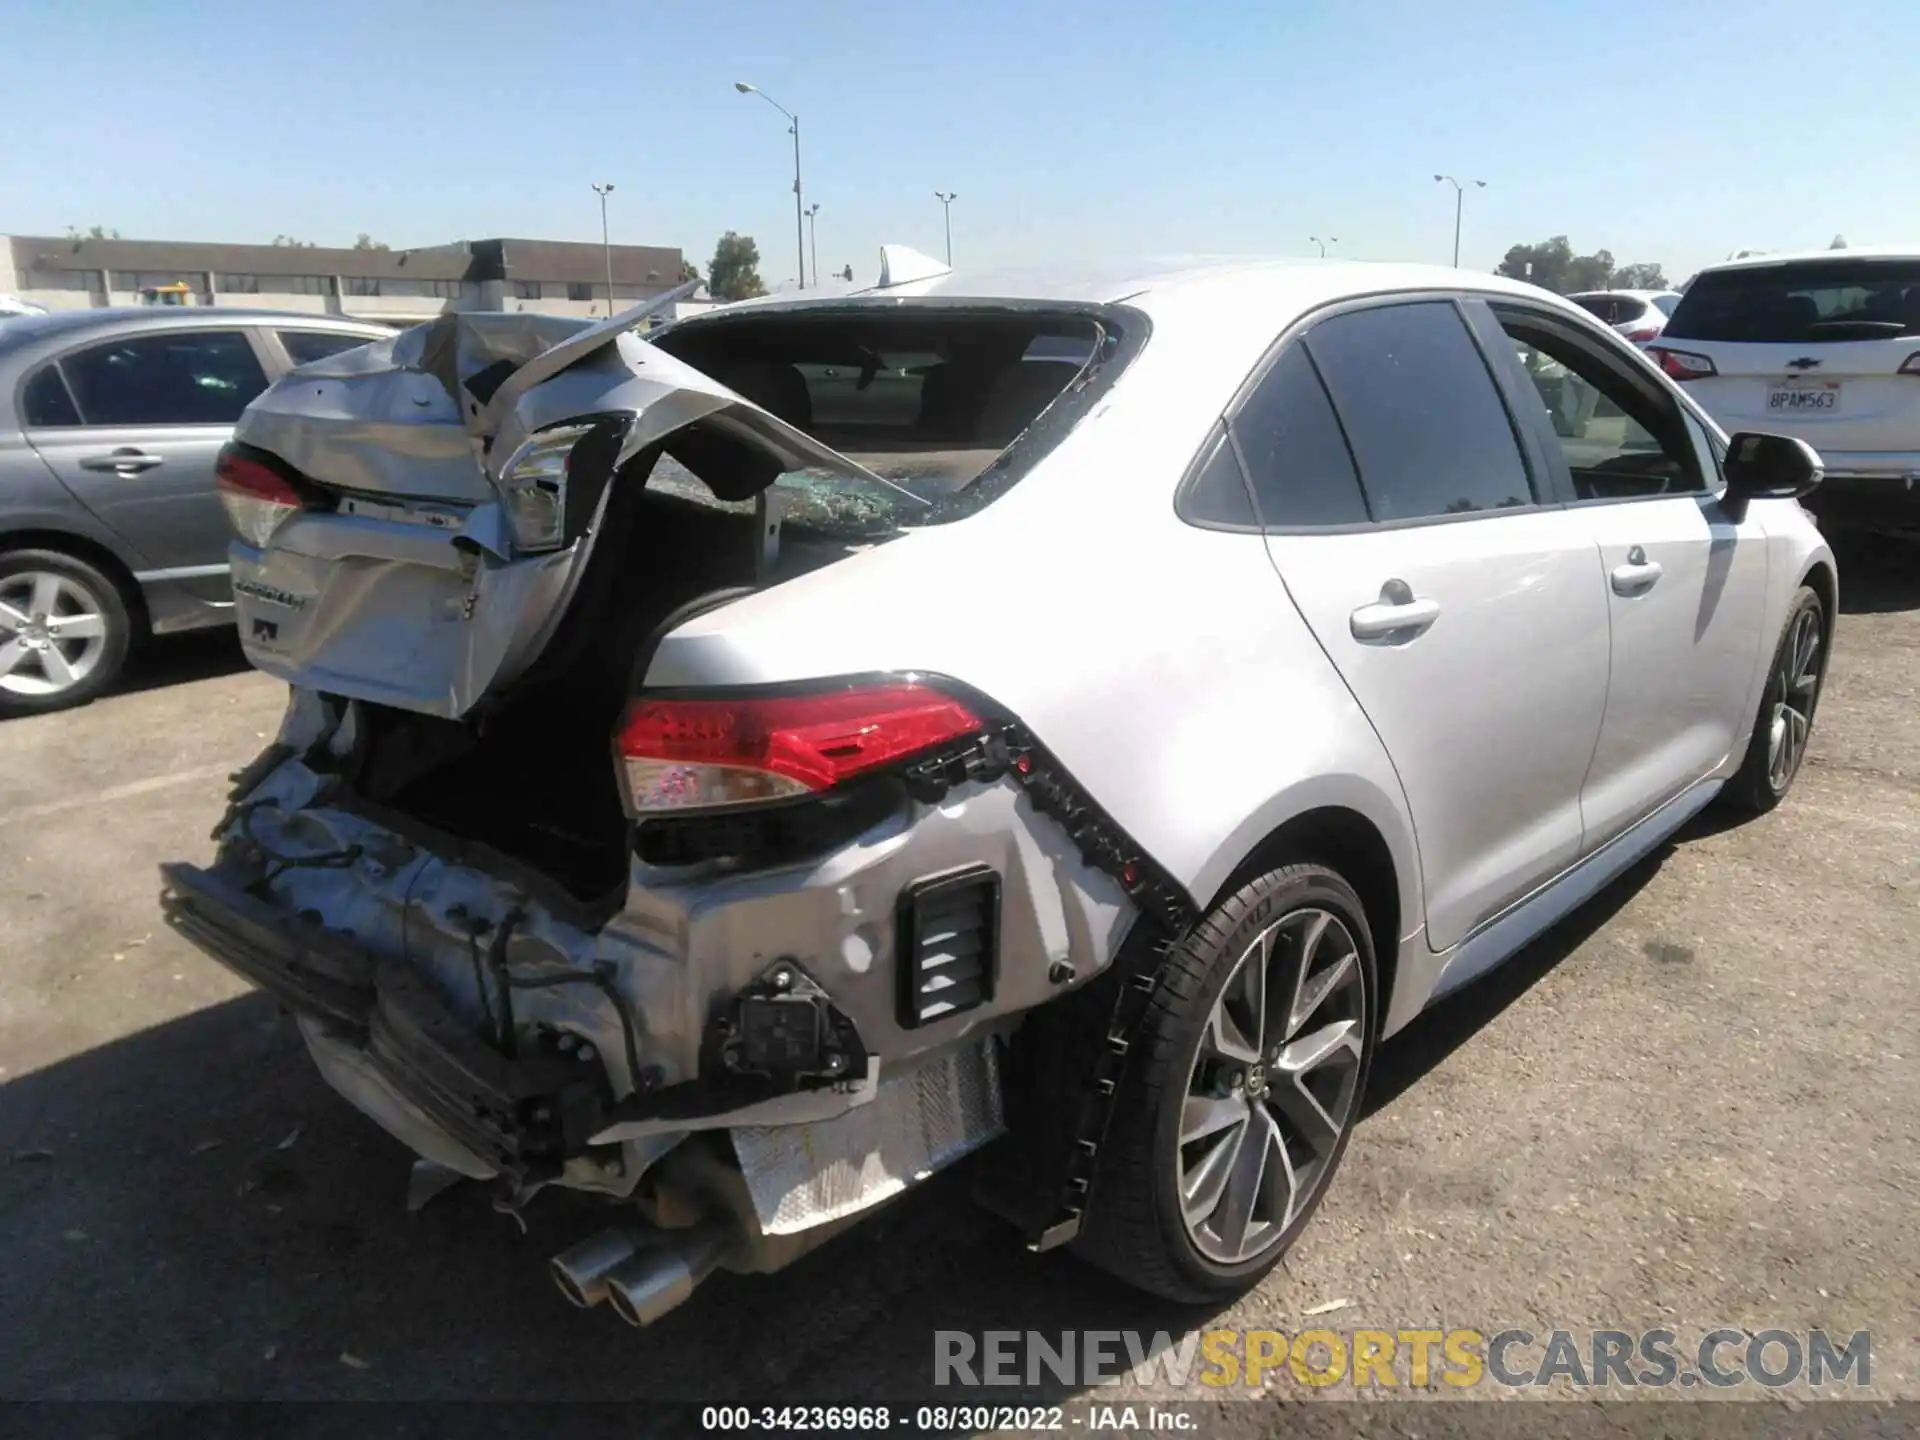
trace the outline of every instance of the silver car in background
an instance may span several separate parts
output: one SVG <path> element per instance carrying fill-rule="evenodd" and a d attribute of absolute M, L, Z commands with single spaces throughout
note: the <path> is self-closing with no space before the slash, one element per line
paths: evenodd
<path fill-rule="evenodd" d="M 146 636 L 232 622 L 225 552 L 232 533 L 214 489 L 214 460 L 246 405 L 295 365 L 392 333 L 388 328 L 328 316 L 191 308 L 164 311 L 130 307 L 9 316 L 0 326 L 0 715 L 52 710 L 84 702 L 110 686 L 132 647 Z"/>
<path fill-rule="evenodd" d="M 1185 1301 L 1234 1295 L 1271 1268 L 1313 1214 L 1349 1141 L 1378 1044 L 1572 910 L 1717 798 L 1751 813 L 1779 803 L 1806 753 L 1838 598 L 1835 561 L 1797 502 L 1821 477 L 1802 442 L 1721 431 L 1630 343 L 1538 288 L 1448 269 L 1275 262 L 1124 276 L 923 277 L 859 294 L 722 309 L 638 339 L 625 316 L 582 330 L 531 316 L 454 316 L 319 364 L 255 401 L 221 463 L 243 640 L 254 663 L 292 687 L 280 735 L 235 782 L 213 862 L 166 866 L 164 909 L 175 928 L 288 1005 L 327 1081 L 436 1168 L 497 1186 L 510 1207 L 553 1185 L 605 1196 L 608 1226 L 553 1259 L 567 1298 L 650 1323 L 714 1269 L 772 1270 L 976 1148 L 978 1195 L 1038 1249 L 1065 1243 L 1139 1287 Z M 1535 384 L 1550 362 L 1610 402 L 1570 438 Z"/>

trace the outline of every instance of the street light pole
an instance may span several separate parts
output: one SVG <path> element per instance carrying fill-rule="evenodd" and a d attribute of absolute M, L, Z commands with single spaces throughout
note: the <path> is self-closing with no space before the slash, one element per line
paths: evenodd
<path fill-rule="evenodd" d="M 817 254 L 817 213 L 821 207 L 817 201 L 809 205 L 806 209 L 814 282 L 817 289 L 820 284 Z"/>
<path fill-rule="evenodd" d="M 1459 259 L 1464 188 L 1461 182 L 1452 176 L 1436 174 L 1433 179 L 1437 182 L 1444 181 L 1453 185 L 1456 191 L 1456 221 L 1454 243 L 1453 266 L 1459 268 Z M 1480 188 L 1486 188 L 1485 180 L 1473 180 L 1469 183 Z"/>
<path fill-rule="evenodd" d="M 1310 242 L 1318 245 L 1320 258 L 1326 258 L 1328 244 L 1338 244 L 1338 237 L 1328 237 L 1324 240 L 1319 237 L 1310 237 Z"/>
<path fill-rule="evenodd" d="M 957 192 L 946 192 L 934 191 L 935 196 L 943 205 L 943 213 L 945 225 L 945 254 L 946 264 L 951 267 L 952 256 L 950 207 L 953 200 L 957 198 Z"/>
<path fill-rule="evenodd" d="M 616 187 L 611 181 L 604 183 L 593 183 L 591 187 L 599 197 L 602 217 L 603 235 L 603 246 L 608 294 L 609 318 L 613 313 L 613 273 L 608 226 L 607 207 L 607 197 Z"/>
<path fill-rule="evenodd" d="M 799 268 L 798 289 L 805 290 L 806 260 L 804 210 L 801 167 L 800 124 L 797 114 L 788 110 L 751 83 L 735 81 L 735 89 L 741 94 L 757 94 L 789 119 L 793 141 L 795 169 L 793 187 L 795 203 L 797 264 Z"/>

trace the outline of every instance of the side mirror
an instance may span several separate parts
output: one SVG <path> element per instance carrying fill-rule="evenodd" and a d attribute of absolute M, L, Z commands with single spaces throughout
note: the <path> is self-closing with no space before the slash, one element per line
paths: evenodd
<path fill-rule="evenodd" d="M 1726 501 L 1743 510 L 1746 502 L 1755 499 L 1798 499 L 1812 492 L 1821 482 L 1825 473 L 1818 453 L 1804 440 L 1768 433 L 1740 432 L 1731 436 L 1724 469 L 1727 482 Z"/>

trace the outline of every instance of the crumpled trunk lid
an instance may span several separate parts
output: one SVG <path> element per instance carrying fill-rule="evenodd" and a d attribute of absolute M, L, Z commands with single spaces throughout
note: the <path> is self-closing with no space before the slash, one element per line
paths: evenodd
<path fill-rule="evenodd" d="M 817 471 L 902 493 L 892 484 L 631 332 L 658 302 L 585 328 L 555 317 L 490 312 L 451 314 L 386 339 L 318 361 L 288 374 L 247 408 L 234 440 L 275 457 L 327 495 L 334 507 L 303 510 L 279 526 L 263 550 L 236 541 L 230 560 L 242 644 L 253 665 L 292 684 L 453 719 L 525 670 L 557 628 L 592 548 L 598 510 L 629 459 L 697 426 L 704 446 L 752 493 L 787 471 Z M 571 424 L 595 424 L 608 438 L 592 476 L 567 471 L 566 486 L 598 484 L 598 503 L 557 548 L 531 549 L 517 542 L 502 488 L 504 470 L 528 438 Z"/>

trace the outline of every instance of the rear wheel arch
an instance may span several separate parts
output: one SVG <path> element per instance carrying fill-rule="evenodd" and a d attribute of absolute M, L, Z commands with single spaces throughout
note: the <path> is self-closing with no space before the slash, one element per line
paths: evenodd
<path fill-rule="evenodd" d="M 1211 896 L 1199 897 L 1208 909 L 1254 878 L 1293 863 L 1318 863 L 1336 871 L 1359 895 L 1374 942 L 1380 997 L 1375 1009 L 1376 1029 L 1391 1009 L 1403 914 L 1401 875 L 1390 845 L 1378 826 L 1360 811 L 1341 805 L 1325 805 L 1293 815 L 1262 838 Z"/>
<path fill-rule="evenodd" d="M 1830 646 L 1838 615 L 1837 577 L 1832 566 L 1827 560 L 1819 559 L 1810 566 L 1797 584 L 1813 588 L 1820 598 L 1823 610 L 1823 644 Z"/>

